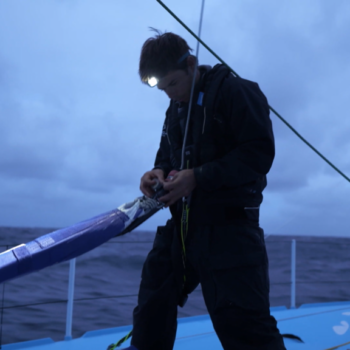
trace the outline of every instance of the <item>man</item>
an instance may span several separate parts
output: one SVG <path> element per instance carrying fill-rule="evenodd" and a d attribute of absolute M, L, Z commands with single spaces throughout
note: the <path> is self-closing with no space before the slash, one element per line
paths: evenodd
<path fill-rule="evenodd" d="M 274 159 L 274 141 L 267 100 L 256 83 L 234 77 L 225 66 L 200 66 L 196 70 L 196 57 L 190 54 L 191 49 L 184 39 L 172 33 L 157 34 L 148 39 L 142 47 L 139 72 L 142 81 L 165 92 L 170 99 L 170 104 L 166 114 L 160 145 L 153 170 L 146 172 L 141 179 L 140 188 L 144 195 L 152 197 L 154 193 L 152 188 L 158 179 L 168 193 L 159 199 L 172 212 L 172 218 L 166 225 L 158 228 L 153 247 L 144 263 L 137 307 L 134 311 L 134 328 L 130 349 L 145 350 L 173 350 L 176 333 L 177 306 L 185 304 L 188 295 L 201 283 L 204 299 L 215 330 L 225 350 L 280 350 L 285 348 L 274 318 L 270 315 L 268 265 L 263 232 L 259 225 L 259 207 L 262 201 L 262 192 L 266 185 L 266 176 Z M 193 78 L 195 82 L 189 122 L 187 118 Z"/>

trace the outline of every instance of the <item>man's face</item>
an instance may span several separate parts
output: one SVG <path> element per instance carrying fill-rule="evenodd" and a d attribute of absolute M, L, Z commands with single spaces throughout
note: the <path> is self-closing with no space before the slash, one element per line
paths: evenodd
<path fill-rule="evenodd" d="M 175 70 L 170 72 L 165 76 L 161 79 L 159 81 L 157 86 L 159 90 L 163 91 L 167 94 L 169 98 L 178 102 L 189 102 L 191 90 L 193 75 L 191 70 L 187 68 L 187 70 Z"/>

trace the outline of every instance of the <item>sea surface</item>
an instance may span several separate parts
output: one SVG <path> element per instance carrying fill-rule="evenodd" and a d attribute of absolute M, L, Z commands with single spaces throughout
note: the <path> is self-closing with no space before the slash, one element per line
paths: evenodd
<path fill-rule="evenodd" d="M 122 237 L 116 238 L 76 260 L 75 298 L 73 324 L 73 338 L 79 337 L 87 331 L 132 324 L 132 311 L 136 304 L 142 265 L 151 247 L 155 232 L 136 231 Z M 265 237 L 269 257 L 270 281 L 271 285 L 270 298 L 271 306 L 290 306 L 291 252 L 291 240 L 296 239 L 297 256 L 296 271 L 296 305 L 311 303 L 350 300 L 350 239 L 344 238 L 292 236 L 269 236 Z M 5 344 L 49 337 L 55 340 L 63 340 L 65 335 L 69 261 L 0 285 L 0 344 Z M 19 244 L 28 242 L 55 229 L 0 227 L 0 252 Z M 193 292 L 184 308 L 179 308 L 178 317 L 206 314 L 206 308 L 199 288 Z"/>

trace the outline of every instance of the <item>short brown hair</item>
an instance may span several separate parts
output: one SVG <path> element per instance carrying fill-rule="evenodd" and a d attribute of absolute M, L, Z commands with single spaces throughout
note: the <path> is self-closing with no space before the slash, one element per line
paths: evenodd
<path fill-rule="evenodd" d="M 148 38 L 143 45 L 141 52 L 139 67 L 139 74 L 141 79 L 145 84 L 149 78 L 154 76 L 158 78 L 158 79 L 167 75 L 170 71 L 178 69 L 185 69 L 187 66 L 186 60 L 180 63 L 178 62 L 184 54 L 192 50 L 183 38 L 173 33 L 169 32 L 162 33 L 158 30 L 152 28 L 150 29 L 158 33 L 153 37 Z"/>

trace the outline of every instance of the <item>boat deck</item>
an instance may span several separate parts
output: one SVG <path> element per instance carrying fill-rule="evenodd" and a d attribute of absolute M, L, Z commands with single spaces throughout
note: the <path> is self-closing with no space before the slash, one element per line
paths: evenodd
<path fill-rule="evenodd" d="M 288 309 L 284 307 L 277 307 L 271 308 L 271 312 L 277 320 L 279 329 L 282 334 L 286 333 L 298 335 L 305 343 L 289 339 L 285 339 L 286 350 L 297 350 L 301 349 L 314 350 L 350 350 L 350 301 L 348 302 L 340 302 L 317 304 L 305 304 L 296 309 Z M 106 350 L 109 344 L 116 342 L 130 332 L 131 326 L 113 328 L 87 332 L 80 338 L 56 342 L 49 338 L 13 344 L 3 345 L 2 350 L 15 350 L 19 349 L 38 350 L 81 350 Z M 198 316 L 178 319 L 178 329 L 174 350 L 191 350 L 195 349 L 208 350 L 220 350 L 222 347 L 214 331 L 212 324 L 208 315 Z M 119 348 L 126 347 L 130 344 L 129 340 Z"/>

